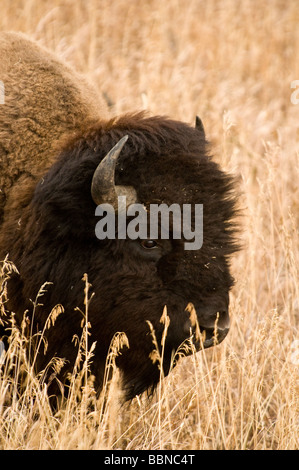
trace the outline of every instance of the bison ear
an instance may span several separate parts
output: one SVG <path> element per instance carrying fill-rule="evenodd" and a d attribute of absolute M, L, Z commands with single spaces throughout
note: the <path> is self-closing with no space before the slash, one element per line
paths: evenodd
<path fill-rule="evenodd" d="M 198 131 L 202 133 L 205 138 L 205 132 L 203 124 L 201 119 L 197 116 L 196 115 L 195 126 L 195 127 Z"/>

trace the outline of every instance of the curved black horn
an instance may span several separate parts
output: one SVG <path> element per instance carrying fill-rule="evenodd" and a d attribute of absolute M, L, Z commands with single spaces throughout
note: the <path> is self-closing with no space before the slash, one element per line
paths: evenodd
<path fill-rule="evenodd" d="M 127 206 L 137 201 L 137 197 L 135 189 L 130 186 L 115 186 L 115 169 L 118 157 L 129 136 L 125 135 L 122 139 L 120 139 L 114 147 L 113 147 L 99 164 L 94 173 L 91 186 L 91 192 L 92 198 L 97 205 L 105 203 L 111 204 L 116 211 L 118 207 L 118 196 L 126 196 L 126 202 Z"/>

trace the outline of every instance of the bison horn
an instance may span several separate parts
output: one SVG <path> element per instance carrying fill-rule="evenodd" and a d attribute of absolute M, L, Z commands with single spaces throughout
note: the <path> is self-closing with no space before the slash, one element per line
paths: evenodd
<path fill-rule="evenodd" d="M 93 201 L 98 205 L 105 203 L 111 204 L 116 211 L 118 207 L 118 196 L 126 196 L 126 200 L 127 206 L 137 202 L 137 195 L 135 189 L 130 186 L 119 186 L 115 185 L 115 169 L 118 157 L 122 149 L 128 138 L 128 134 L 121 139 L 117 143 L 108 153 L 99 164 L 94 173 L 91 186 L 91 193 Z"/>

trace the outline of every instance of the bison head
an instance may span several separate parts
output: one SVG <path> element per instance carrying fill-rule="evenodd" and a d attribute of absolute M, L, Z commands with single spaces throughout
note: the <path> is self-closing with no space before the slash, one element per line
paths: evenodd
<path fill-rule="evenodd" d="M 40 368 L 52 356 L 64 357 L 67 361 L 62 371 L 63 377 L 73 365 L 77 351 L 72 341 L 74 334 L 80 334 L 81 315 L 77 309 L 83 301 L 81 278 L 85 272 L 95 294 L 89 305 L 90 341 L 96 342 L 92 366 L 99 390 L 101 389 L 107 352 L 112 338 L 116 332 L 126 332 L 130 347 L 123 350 L 116 360 L 122 374 L 124 390 L 128 399 L 155 385 L 159 379 L 159 368 L 151 359 L 154 346 L 149 325 L 154 329 L 158 345 L 161 341 L 164 325 L 160 320 L 165 305 L 170 320 L 164 351 L 164 373 L 168 373 L 173 352 L 192 335 L 196 348 L 213 346 L 216 334 L 218 343 L 223 340 L 229 329 L 228 295 L 233 283 L 229 270 L 229 257 L 236 249 L 233 220 L 235 214 L 234 187 L 232 178 L 223 172 L 207 153 L 205 136 L 199 120 L 195 128 L 180 122 L 139 114 L 125 116 L 82 131 L 64 146 L 55 163 L 36 185 L 33 195 L 18 220 L 18 230 L 14 232 L 10 241 L 10 255 L 21 274 L 11 280 L 10 306 L 21 317 L 26 300 L 35 296 L 41 284 L 47 281 L 52 283 L 44 297 L 44 307 L 38 307 L 34 320 L 40 330 L 43 325 L 50 307 L 62 302 L 65 310 L 59 317 L 49 335 L 47 355 L 40 357 Z M 98 239 L 95 234 L 97 203 L 108 202 L 114 205 L 117 194 L 126 194 L 131 202 L 135 200 L 147 207 L 151 204 L 203 205 L 203 242 L 200 250 L 185 250 L 183 236 L 176 239 L 170 231 L 170 239 L 156 238 L 121 239 L 116 235 L 115 239 Z M 196 334 L 196 326 L 190 312 L 190 303 L 195 307 L 200 331 L 204 334 L 201 341 Z"/>

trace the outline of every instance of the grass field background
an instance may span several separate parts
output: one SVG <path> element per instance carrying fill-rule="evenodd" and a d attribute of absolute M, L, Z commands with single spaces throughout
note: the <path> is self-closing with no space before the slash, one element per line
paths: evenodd
<path fill-rule="evenodd" d="M 0 0 L 0 30 L 23 31 L 52 50 L 90 78 L 108 104 L 112 115 L 140 109 L 193 123 L 197 114 L 202 118 L 215 159 L 227 170 L 237 175 L 239 183 L 243 249 L 232 261 L 232 271 L 237 282 L 231 294 L 231 332 L 220 346 L 184 359 L 162 383 L 152 398 L 142 396 L 119 409 L 116 380 L 111 385 L 105 410 L 99 401 L 92 409 L 88 404 L 95 398 L 87 382 L 79 405 L 72 399 L 66 408 L 55 415 L 51 412 L 43 386 L 33 376 L 22 396 L 16 394 L 8 408 L 5 403 L 9 380 L 2 371 L 0 378 L 0 449 L 297 449 L 299 441 L 299 288 L 298 284 L 299 248 L 298 228 L 299 224 L 299 105 L 291 103 L 291 82 L 299 78 L 299 1 L 265 0 L 166 0 L 145 0 L 141 2 L 129 0 L 42 0 Z"/>

